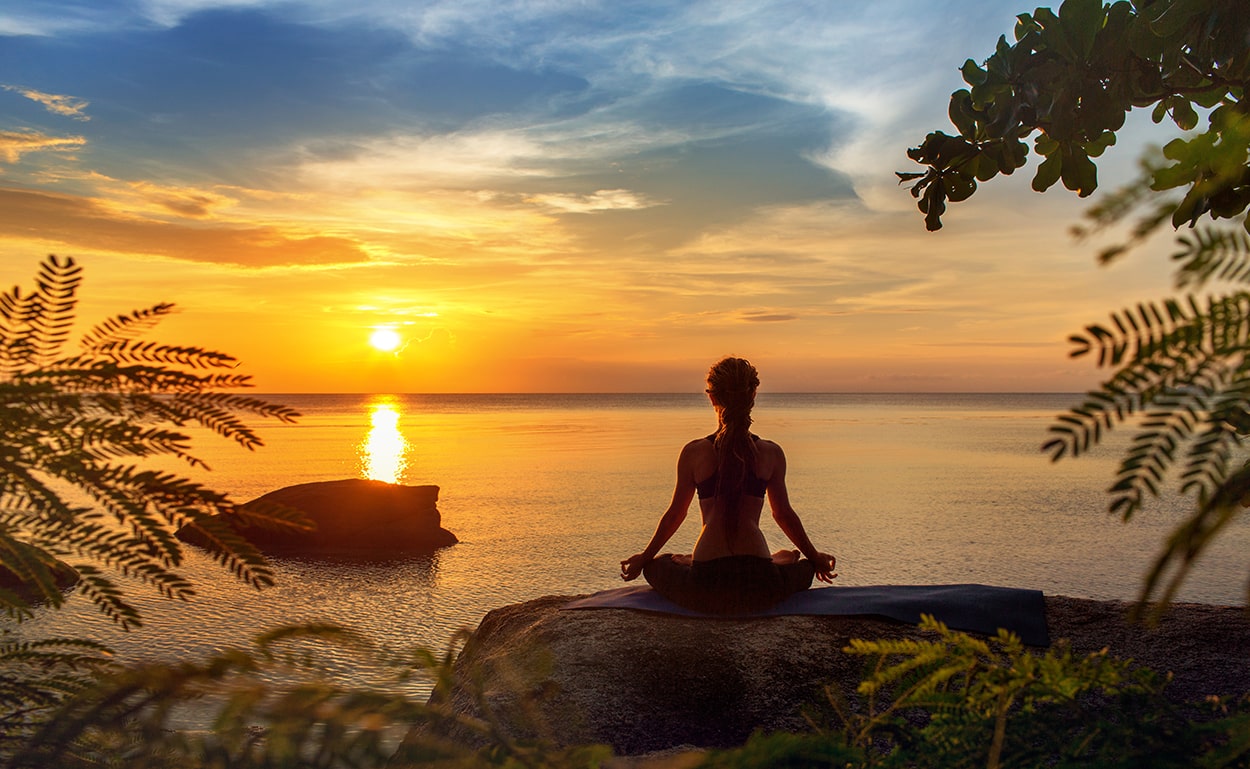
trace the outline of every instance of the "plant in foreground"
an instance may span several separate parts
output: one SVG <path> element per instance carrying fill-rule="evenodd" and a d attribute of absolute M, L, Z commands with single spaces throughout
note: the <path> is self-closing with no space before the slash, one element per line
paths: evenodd
<path fill-rule="evenodd" d="M 1113 428 L 1140 418 L 1140 427 L 1123 456 L 1111 489 L 1110 511 L 1128 520 L 1162 487 L 1171 468 L 1179 468 L 1179 491 L 1194 498 L 1194 510 L 1174 531 L 1148 573 L 1141 592 L 1142 602 L 1159 593 L 1161 609 L 1173 598 L 1192 564 L 1250 500 L 1250 469 L 1240 451 L 1250 425 L 1250 219 L 1250 113 L 1245 100 L 1250 81 L 1250 40 L 1245 0 L 1064 0 L 1057 12 L 1046 7 L 1018 15 L 1012 42 L 1004 36 L 983 63 L 968 59 L 960 69 L 968 87 L 952 92 L 948 114 L 957 134 L 933 131 L 907 155 L 927 169 L 897 174 L 911 189 L 930 231 L 940 228 L 948 203 L 965 200 L 993 178 L 1023 168 L 1031 149 L 1042 159 L 1033 172 L 1032 189 L 1043 193 L 1059 183 L 1084 198 L 1098 188 L 1096 159 L 1115 142 L 1130 110 L 1150 107 L 1154 123 L 1169 119 L 1182 134 L 1144 158 L 1141 176 L 1089 210 L 1090 226 L 1077 228 L 1078 236 L 1102 231 L 1137 216 L 1124 241 L 1101 250 L 1100 262 L 1115 260 L 1166 225 L 1191 231 L 1177 238 L 1175 285 L 1189 294 L 1126 308 L 1072 336 L 1073 356 L 1097 357 L 1097 366 L 1111 370 L 1109 378 L 1054 424 L 1044 449 L 1055 459 L 1083 454 Z M 1217 281 L 1231 284 L 1225 293 L 1200 299 L 1191 293 Z"/>
<path fill-rule="evenodd" d="M 845 651 L 871 660 L 869 672 L 857 690 L 861 700 L 855 708 L 836 691 L 828 691 L 838 726 L 829 732 L 863 752 L 866 766 L 996 767 L 1117 766 L 1191 766 L 1196 757 L 1228 745 L 1239 724 L 1233 719 L 1204 725 L 1191 722 L 1162 693 L 1167 680 L 1100 652 L 1078 657 L 1062 644 L 1039 654 L 1024 647 L 1017 637 L 1003 630 L 989 641 L 954 631 L 926 616 L 920 627 L 937 635 L 935 640 L 854 640 Z"/>
<path fill-rule="evenodd" d="M 245 510 L 223 494 L 171 473 L 142 468 L 132 461 L 163 455 L 176 457 L 194 468 L 205 464 L 190 453 L 190 438 L 182 429 L 189 424 L 204 426 L 250 450 L 262 444 L 258 435 L 238 417 L 242 412 L 291 422 L 297 415 L 292 409 L 220 390 L 250 386 L 250 377 L 235 373 L 236 359 L 224 353 L 147 341 L 141 336 L 174 310 L 166 303 L 111 318 L 87 330 L 73 350 L 68 349 L 83 269 L 71 259 L 50 256 L 39 267 L 33 291 L 15 287 L 0 295 L 0 572 L 9 578 L 0 591 L 0 607 L 12 618 L 28 617 L 32 599 L 58 608 L 64 601 L 58 576 L 71 567 L 78 578 L 78 588 L 124 629 L 142 624 L 139 615 L 110 573 L 138 579 L 171 598 L 185 599 L 195 594 L 192 585 L 175 570 L 183 561 L 183 546 L 174 533 L 186 524 L 203 532 L 210 554 L 238 578 L 259 588 L 273 583 L 273 574 L 260 553 L 214 514 L 232 512 L 254 524 L 301 529 L 309 525 L 297 511 L 285 509 Z"/>

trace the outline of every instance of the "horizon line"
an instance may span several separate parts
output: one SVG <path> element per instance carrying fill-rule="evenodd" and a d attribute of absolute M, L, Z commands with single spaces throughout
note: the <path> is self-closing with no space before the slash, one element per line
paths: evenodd
<path fill-rule="evenodd" d="M 685 390 L 675 391 L 437 391 L 433 392 L 363 391 L 269 391 L 251 390 L 252 394 L 269 396 L 290 395 L 385 395 L 396 396 L 407 395 L 430 396 L 463 395 L 480 395 L 513 396 L 520 395 L 539 396 L 601 395 L 608 396 L 635 395 L 639 396 L 656 395 L 704 395 L 702 391 Z M 1084 395 L 1088 391 L 1066 390 L 977 390 L 957 391 L 953 390 L 909 391 L 829 390 L 825 391 L 803 390 L 769 390 L 756 393 L 763 396 L 772 395 Z"/>

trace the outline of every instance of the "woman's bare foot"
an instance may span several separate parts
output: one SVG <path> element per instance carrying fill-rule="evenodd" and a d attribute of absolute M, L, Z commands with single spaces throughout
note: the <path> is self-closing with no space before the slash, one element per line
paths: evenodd
<path fill-rule="evenodd" d="M 777 551 L 772 554 L 772 560 L 775 564 L 782 565 L 796 563 L 801 557 L 800 551 L 796 550 L 787 550 L 783 549 Z"/>
<path fill-rule="evenodd" d="M 673 562 L 681 565 L 688 566 L 692 565 L 693 558 L 691 554 L 674 554 L 672 557 Z"/>

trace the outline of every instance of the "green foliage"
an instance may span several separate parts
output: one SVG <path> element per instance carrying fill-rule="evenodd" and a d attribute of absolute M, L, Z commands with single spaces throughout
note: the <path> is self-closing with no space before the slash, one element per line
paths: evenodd
<path fill-rule="evenodd" d="M 1246 753 L 1227 737 L 1241 726 L 1235 719 L 1204 725 L 1190 723 L 1161 695 L 1165 682 L 1149 672 L 1112 659 L 1103 652 L 1078 657 L 1063 645 L 1038 654 L 1025 648 L 1015 636 L 1004 631 L 988 641 L 952 631 L 927 616 L 920 626 L 938 635 L 937 640 L 854 640 L 845 651 L 871 660 L 869 672 L 858 691 L 862 701 L 854 708 L 835 692 L 829 694 L 842 732 L 826 731 L 832 741 L 843 741 L 863 752 L 863 761 L 855 766 L 960 767 L 1193 766 L 1206 754 L 1218 751 L 1230 762 Z"/>
<path fill-rule="evenodd" d="M 749 769 L 766 767 L 778 769 L 806 769 L 810 767 L 858 767 L 868 765 L 868 759 L 863 749 L 846 744 L 840 735 L 818 732 L 796 734 L 788 733 L 753 734 L 741 748 L 712 752 L 699 766 L 703 769 Z"/>
<path fill-rule="evenodd" d="M 1143 186 L 1155 191 L 1182 190 L 1182 197 L 1165 204 L 1172 225 L 1192 224 L 1205 215 L 1213 219 L 1241 217 L 1250 231 L 1250 218 L 1243 217 L 1250 202 L 1250 167 L 1247 156 L 1250 120 L 1243 103 L 1250 72 L 1244 0 L 1123 0 L 1104 5 L 1102 0 L 1064 0 L 1057 14 L 1048 7 L 1018 15 L 1013 44 L 1001 37 L 993 54 L 980 65 L 970 59 L 960 68 L 968 87 L 952 93 L 948 114 L 958 133 L 932 132 L 908 156 L 928 169 L 923 172 L 898 172 L 900 181 L 909 183 L 930 230 L 940 229 L 947 203 L 965 200 L 984 182 L 1024 167 L 1030 151 L 1027 139 L 1033 137 L 1033 150 L 1040 158 L 1031 187 L 1042 193 L 1057 183 L 1085 198 L 1098 187 L 1096 159 L 1114 143 L 1130 109 L 1151 107 L 1155 123 L 1169 117 L 1182 131 L 1193 131 L 1207 112 L 1206 130 L 1189 138 L 1172 141 L 1163 150 L 1163 162 L 1148 168 Z"/>
<path fill-rule="evenodd" d="M 273 574 L 258 551 L 211 515 L 238 510 L 226 495 L 170 473 L 147 469 L 126 461 L 168 455 L 200 467 L 204 464 L 190 453 L 190 437 L 181 429 L 190 423 L 206 427 L 250 450 L 262 444 L 259 438 L 238 416 L 241 412 L 290 422 L 298 415 L 289 408 L 218 390 L 250 386 L 250 378 L 233 372 L 238 361 L 228 355 L 195 347 L 165 346 L 140 337 L 174 309 L 165 303 L 106 320 L 86 331 L 74 350 L 67 352 L 83 270 L 71 259 L 51 256 L 40 265 L 33 291 L 16 287 L 0 295 L 0 572 L 7 571 L 14 589 L 0 589 L 0 606 L 13 618 L 29 615 L 31 599 L 59 607 L 64 599 L 56 575 L 65 570 L 64 558 L 79 576 L 78 588 L 124 629 L 141 624 L 141 618 L 114 578 L 118 574 L 138 579 L 171 598 L 186 599 L 195 593 L 189 582 L 175 571 L 183 560 L 183 546 L 173 534 L 183 525 L 197 526 L 207 537 L 211 555 L 240 579 L 259 588 L 272 583 Z M 288 515 L 253 515 L 269 525 L 301 529 L 309 524 Z"/>
<path fill-rule="evenodd" d="M 80 695 L 94 686 L 101 676 L 114 669 L 108 649 L 91 641 L 68 639 L 44 639 L 33 641 L 7 641 L 0 644 L 0 757 L 10 755 L 59 708 L 72 698 Z"/>
<path fill-rule="evenodd" d="M 250 649 L 227 649 L 197 661 L 154 663 L 126 666 L 66 699 L 15 749 L 0 755 L 10 767 L 125 767 L 129 769 L 188 769 L 192 767 L 249 767 L 317 769 L 336 767 L 596 767 L 611 754 L 607 747 L 591 745 L 562 748 L 511 739 L 498 730 L 496 719 L 481 720 L 457 714 L 437 704 L 419 703 L 399 692 L 399 684 L 415 675 L 430 676 L 448 685 L 458 638 L 441 657 L 419 649 L 405 654 L 388 653 L 348 630 L 332 625 L 286 626 L 258 636 Z M 335 682 L 334 670 L 357 665 L 388 668 L 394 676 L 371 687 L 350 687 Z M 195 731 L 175 728 L 179 710 L 190 704 L 209 711 L 210 729 Z M 441 737 L 442 729 L 451 724 L 481 738 L 482 748 Z"/>
<path fill-rule="evenodd" d="M 1177 527 L 1150 568 L 1141 593 L 1142 600 L 1158 595 L 1161 609 L 1174 597 L 1189 570 L 1217 535 L 1224 531 L 1250 497 L 1250 469 L 1242 461 L 1244 436 L 1250 431 L 1250 361 L 1246 356 L 1250 332 L 1250 238 L 1242 230 L 1200 226 L 1177 238 L 1175 284 L 1186 296 L 1145 303 L 1113 313 L 1108 324 L 1093 324 L 1071 338 L 1073 357 L 1092 357 L 1100 368 L 1112 369 L 1111 376 L 1051 428 L 1052 437 L 1043 447 L 1055 459 L 1083 454 L 1109 430 L 1135 419 L 1138 426 L 1110 488 L 1110 511 L 1127 519 L 1143 508 L 1147 498 L 1158 495 L 1172 469 L 1178 469 L 1180 492 L 1194 497 L 1194 513 Z M 1129 244 L 1117 245 L 1099 255 L 1105 262 L 1147 236 L 1169 216 L 1190 209 L 1165 201 L 1156 203 L 1134 228 Z M 1123 192 L 1090 214 L 1099 227 L 1111 224 L 1156 193 Z M 1199 299 L 1193 294 L 1217 283 L 1228 284 L 1227 292 Z M 1242 155 L 1231 161 L 1238 170 L 1244 166 L 1250 133 L 1241 134 Z"/>
<path fill-rule="evenodd" d="M 1250 79 L 1250 20 L 1244 0 L 1139 0 L 1102 5 L 1101 0 L 1066 0 L 1056 13 L 1046 7 L 1018 16 L 1014 45 L 1003 38 L 983 66 L 969 59 L 961 70 L 970 88 L 952 93 L 949 115 L 959 134 L 932 133 L 908 155 L 929 170 L 898 175 L 911 185 L 930 230 L 940 229 L 947 202 L 967 199 L 981 183 L 1025 165 L 1029 136 L 1041 158 L 1031 186 L 1042 193 L 1058 182 L 1085 197 L 1098 187 L 1095 159 L 1114 142 L 1129 110 L 1150 107 L 1155 123 L 1169 117 L 1185 134 L 1143 160 L 1141 176 L 1087 211 L 1088 224 L 1074 229 L 1082 238 L 1139 214 L 1125 241 L 1103 249 L 1098 258 L 1104 263 L 1117 258 L 1167 224 L 1190 231 L 1177 239 L 1175 286 L 1189 295 L 1127 308 L 1071 337 L 1074 357 L 1087 356 L 1112 372 L 1102 386 L 1057 420 L 1044 447 L 1054 459 L 1084 454 L 1111 430 L 1131 420 L 1141 421 L 1110 486 L 1110 511 L 1128 520 L 1164 487 L 1170 470 L 1178 466 L 1180 492 L 1194 496 L 1195 513 L 1177 527 L 1149 571 L 1140 597 L 1160 596 L 1160 608 L 1173 598 L 1192 564 L 1250 498 L 1250 467 L 1235 467 L 1244 436 L 1250 428 L 1250 368 L 1245 355 L 1250 329 L 1250 227 L 1250 114 L 1244 102 Z M 1235 284 L 1229 292 L 1199 300 L 1194 294 L 1215 280 Z M 1203 219 L 1241 219 L 1242 228 L 1196 226 Z"/>

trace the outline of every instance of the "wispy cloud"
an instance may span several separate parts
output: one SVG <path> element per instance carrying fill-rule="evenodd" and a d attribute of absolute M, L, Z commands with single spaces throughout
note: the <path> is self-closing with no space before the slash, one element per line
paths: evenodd
<path fill-rule="evenodd" d="M 0 156 L 6 163 L 15 164 L 19 162 L 24 154 L 43 151 L 67 151 L 79 149 L 87 143 L 83 136 L 56 137 L 33 131 L 0 131 Z"/>
<path fill-rule="evenodd" d="M 370 260 L 358 244 L 344 238 L 298 232 L 271 226 L 232 227 L 224 226 L 210 228 L 175 224 L 118 213 L 92 200 L 73 196 L 0 188 L 0 237 L 25 238 L 35 233 L 71 246 L 127 254 L 161 255 L 185 260 L 257 267 L 284 265 L 350 264 Z"/>
<path fill-rule="evenodd" d="M 68 95 L 50 94 L 33 89 L 15 85 L 3 85 L 5 90 L 17 93 L 26 98 L 41 104 L 50 113 L 64 116 L 85 122 L 91 119 L 84 111 L 90 103 L 84 99 Z"/>
<path fill-rule="evenodd" d="M 127 193 L 111 196 L 111 201 L 118 209 L 133 212 L 144 209 L 159 214 L 172 214 L 178 217 L 197 219 L 206 219 L 212 217 L 222 210 L 234 206 L 239 200 L 214 190 L 185 186 L 161 185 L 144 181 L 124 183 Z"/>
<path fill-rule="evenodd" d="M 800 317 L 796 314 L 785 312 L 755 311 L 741 313 L 740 317 L 742 321 L 757 323 L 785 322 L 796 320 Z"/>
<path fill-rule="evenodd" d="M 541 194 L 532 196 L 526 200 L 567 213 L 589 213 L 613 210 L 636 210 L 664 204 L 662 202 L 649 199 L 645 196 L 623 189 L 597 190 L 589 195 L 563 194 Z"/>

